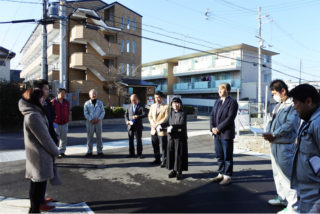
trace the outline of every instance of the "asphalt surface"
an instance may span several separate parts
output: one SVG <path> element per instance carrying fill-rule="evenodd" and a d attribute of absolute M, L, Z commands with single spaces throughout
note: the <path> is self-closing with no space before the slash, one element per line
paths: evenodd
<path fill-rule="evenodd" d="M 234 155 L 234 173 L 231 186 L 220 186 L 216 183 L 211 182 L 217 169 L 212 139 L 210 135 L 202 135 L 189 138 L 189 171 L 184 173 L 184 178 L 180 181 L 168 178 L 168 170 L 150 164 L 153 159 L 152 145 L 144 145 L 144 159 L 126 158 L 129 148 L 121 148 L 104 151 L 105 157 L 84 158 L 82 154 L 71 155 L 57 161 L 63 182 L 62 186 L 54 186 L 48 185 L 47 194 L 55 200 L 64 203 L 77 203 L 86 202 L 94 212 L 117 212 L 127 213 L 131 212 L 150 213 L 165 213 L 169 212 L 190 213 L 274 213 L 282 209 L 281 207 L 272 207 L 267 204 L 267 200 L 275 197 L 275 189 L 273 181 L 270 160 L 255 156 L 250 156 L 239 153 Z M 24 178 L 25 170 L 25 160 L 0 163 L 0 196 L 19 198 L 28 198 L 29 180 Z M 125 139 L 126 133 L 117 126 L 111 126 L 120 133 L 107 132 L 109 139 Z M 203 129 L 208 125 L 207 121 L 196 121 L 189 123 L 189 131 Z M 70 129 L 76 136 L 81 134 L 83 128 Z M 15 137 L 13 147 L 17 148 L 15 144 L 19 145 L 20 140 Z M 83 143 L 84 137 L 80 136 L 78 141 Z M 147 129 L 143 137 L 149 136 Z M 105 131 L 111 127 L 104 127 Z M 4 137 L 1 141 L 2 145 Z"/>

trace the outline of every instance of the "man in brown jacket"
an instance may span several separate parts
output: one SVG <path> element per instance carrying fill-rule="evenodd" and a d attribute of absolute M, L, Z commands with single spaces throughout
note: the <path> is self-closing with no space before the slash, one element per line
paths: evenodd
<path fill-rule="evenodd" d="M 152 164 L 157 165 L 161 164 L 161 167 L 165 167 L 166 165 L 167 151 L 167 133 L 166 129 L 163 129 L 161 125 L 167 122 L 169 113 L 169 106 L 163 103 L 164 94 L 160 91 L 158 91 L 154 96 L 155 100 L 155 104 L 151 105 L 150 110 L 148 116 L 151 127 L 151 137 L 155 158 L 155 159 L 152 163 Z M 162 151 L 162 161 L 161 163 L 160 156 L 160 145 L 161 143 Z"/>

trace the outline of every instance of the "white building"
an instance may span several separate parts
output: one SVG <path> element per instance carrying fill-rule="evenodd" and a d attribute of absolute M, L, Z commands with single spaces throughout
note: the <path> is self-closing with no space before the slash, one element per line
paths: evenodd
<path fill-rule="evenodd" d="M 4 80 L 9 82 L 10 80 L 10 60 L 15 57 L 15 53 L 8 50 L 0 46 L 0 80 Z"/>
<path fill-rule="evenodd" d="M 240 94 L 240 99 L 247 99 L 257 101 L 258 95 L 258 48 L 245 44 L 231 46 L 177 57 L 143 64 L 142 69 L 142 80 L 148 81 L 158 85 L 157 89 L 163 91 L 168 94 L 180 94 L 182 98 L 205 99 L 214 99 L 218 98 L 218 90 L 217 88 L 220 83 L 227 82 L 231 84 L 231 96 L 236 97 L 238 89 Z M 262 72 L 261 79 L 262 83 L 261 89 L 262 101 L 264 100 L 266 87 L 270 82 L 272 78 L 272 64 L 271 57 L 279 53 L 266 50 L 262 50 Z"/>

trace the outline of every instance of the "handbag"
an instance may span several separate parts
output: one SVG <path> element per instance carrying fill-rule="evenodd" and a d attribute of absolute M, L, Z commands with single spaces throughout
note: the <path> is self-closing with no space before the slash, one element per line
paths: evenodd
<path fill-rule="evenodd" d="M 60 175 L 57 169 L 57 167 L 55 163 L 53 166 L 54 177 L 51 179 L 50 180 L 51 185 L 61 185 L 62 183 Z"/>

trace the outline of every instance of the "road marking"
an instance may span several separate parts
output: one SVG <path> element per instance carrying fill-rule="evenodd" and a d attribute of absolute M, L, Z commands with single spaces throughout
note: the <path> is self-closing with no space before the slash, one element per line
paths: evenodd
<path fill-rule="evenodd" d="M 0 152 L 0 163 L 13 161 L 24 160 L 26 159 L 25 150 L 16 150 L 14 151 L 10 151 Z M 121 140 L 117 141 L 103 142 L 103 150 L 109 150 L 121 148 L 128 147 L 128 140 Z M 66 151 L 66 155 L 72 155 L 84 153 L 87 151 L 87 144 L 84 144 L 80 145 L 68 146 Z M 242 154 L 261 157 L 263 158 L 270 159 L 270 156 L 259 153 L 246 150 L 236 149 L 235 148 L 234 153 L 235 154 Z M 194 137 L 209 134 L 211 134 L 209 130 L 198 130 L 200 131 L 196 131 L 188 132 L 188 137 Z M 151 137 L 144 137 L 146 138 L 142 138 L 142 141 L 143 145 L 150 145 L 151 143 Z"/>
<path fill-rule="evenodd" d="M 3 213 L 28 213 L 30 205 L 30 201 L 31 200 L 27 199 L 7 198 L 7 197 L 0 196 L 0 212 Z M 85 213 L 92 214 L 94 213 L 88 205 L 84 202 L 75 204 L 71 204 L 56 202 L 51 202 L 50 205 L 56 206 L 56 208 L 52 210 L 47 212 L 48 213 L 59 213 L 63 212 L 72 213 Z"/>

